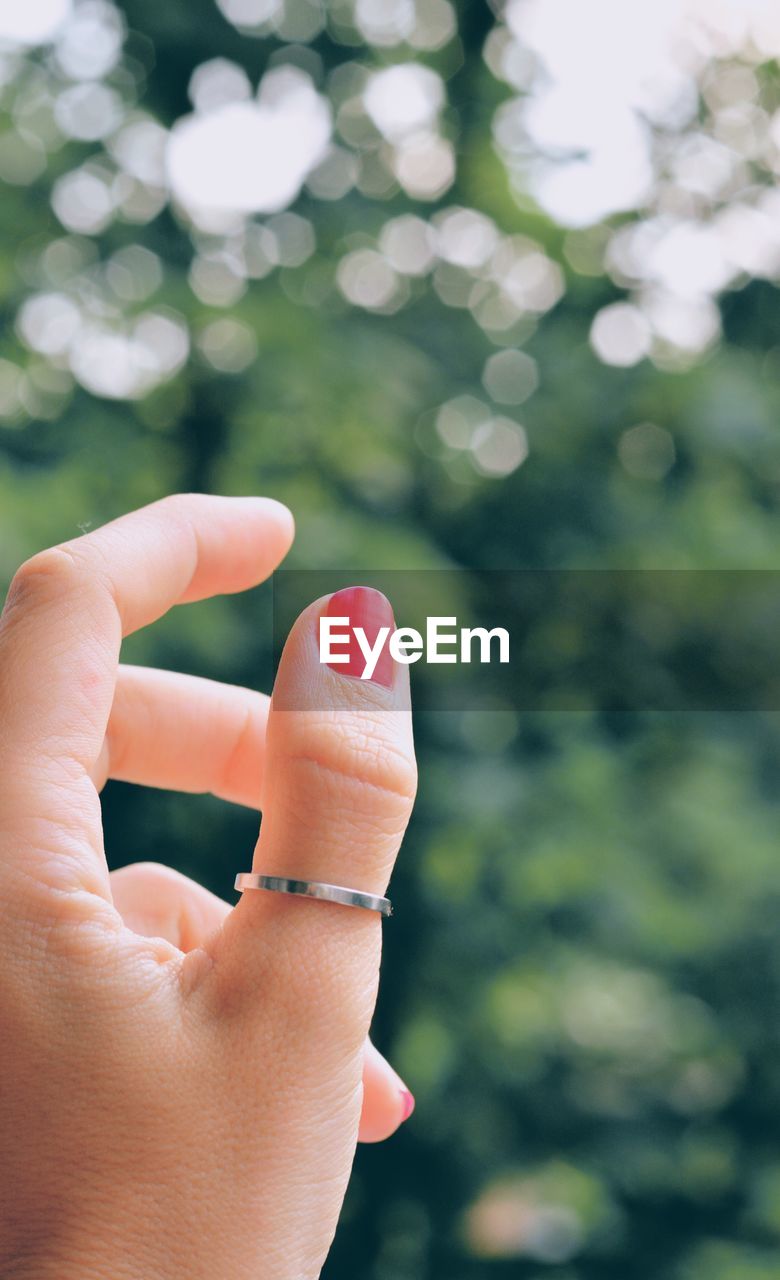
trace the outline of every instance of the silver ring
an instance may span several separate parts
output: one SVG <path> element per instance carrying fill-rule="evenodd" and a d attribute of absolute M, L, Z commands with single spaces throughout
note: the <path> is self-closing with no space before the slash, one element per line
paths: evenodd
<path fill-rule="evenodd" d="M 359 907 L 379 912 L 384 916 L 392 915 L 392 905 L 388 898 L 331 884 L 250 873 L 240 873 L 236 876 L 234 888 L 241 892 L 250 889 L 261 889 L 308 897 L 352 907 Z"/>

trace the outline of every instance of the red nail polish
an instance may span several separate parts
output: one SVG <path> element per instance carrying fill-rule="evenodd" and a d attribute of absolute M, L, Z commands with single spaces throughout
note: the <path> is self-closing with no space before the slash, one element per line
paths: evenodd
<path fill-rule="evenodd" d="M 406 1121 L 411 1115 L 415 1107 L 415 1100 L 411 1092 L 407 1090 L 402 1090 L 401 1093 L 403 1104 L 403 1108 L 402 1123 Z"/>
<path fill-rule="evenodd" d="M 357 586 L 338 591 L 330 599 L 324 613 L 329 618 L 346 618 L 349 622 L 332 635 L 334 642 L 338 633 L 342 639 L 331 646 L 331 653 L 346 657 L 346 662 L 329 661 L 325 663 L 340 674 L 369 679 L 387 688 L 392 688 L 394 680 L 394 664 L 388 645 L 389 636 L 396 626 L 391 605 L 382 593 L 372 588 Z M 364 677 L 364 672 L 372 666 L 374 660 L 366 654 L 355 631 L 356 627 L 362 630 L 364 644 L 375 648 L 382 630 L 386 629 L 387 633 L 370 675 Z"/>

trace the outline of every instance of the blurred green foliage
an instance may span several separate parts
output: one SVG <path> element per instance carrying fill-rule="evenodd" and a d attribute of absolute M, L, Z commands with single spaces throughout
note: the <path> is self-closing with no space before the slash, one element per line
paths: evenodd
<path fill-rule="evenodd" d="M 94 153 L 95 143 L 59 139 L 36 176 L 5 187 L 0 205 L 0 303 L 6 327 L 0 351 L 0 574 L 6 580 L 26 554 L 164 494 L 183 489 L 275 495 L 294 508 L 299 534 L 289 562 L 301 568 L 362 570 L 447 567 L 775 567 L 780 493 L 780 304 L 771 282 L 742 275 L 722 297 L 723 338 L 688 360 L 644 359 L 626 367 L 603 363 L 588 340 L 594 316 L 624 292 L 593 257 L 599 238 L 565 230 L 516 193 L 490 142 L 490 114 L 507 95 L 481 57 L 495 18 L 486 4 L 459 5 L 459 39 L 422 58 L 446 78 L 458 164 L 454 187 L 426 204 L 389 181 L 376 197 L 354 188 L 332 201 L 303 192 L 294 207 L 316 233 L 316 253 L 249 282 L 227 306 L 202 300 L 188 283 L 194 241 L 186 216 L 164 204 L 147 220 L 119 216 L 97 232 L 66 235 L 49 203 L 55 181 Z M 326 1271 L 327 1280 L 601 1279 L 663 1276 L 675 1280 L 780 1280 L 780 859 L 780 725 L 776 716 L 516 716 L 498 707 L 495 712 L 427 713 L 416 724 L 422 789 L 392 887 L 397 914 L 385 929 L 384 973 L 374 1035 L 418 1096 L 415 1117 L 389 1145 L 360 1149 L 341 1225 Z M 181 369 L 139 397 L 94 396 L 14 328 L 19 309 L 36 289 L 63 287 L 46 251 L 55 243 L 98 288 L 100 267 L 125 246 L 142 245 L 164 265 L 154 304 L 183 319 L 193 337 L 226 316 L 255 338 L 258 357 L 234 372 L 219 369 L 201 342 Z M 441 205 L 480 210 L 507 235 L 532 236 L 558 270 L 566 291 L 542 319 L 523 311 L 502 331 L 479 325 L 468 308 L 446 305 L 447 273 L 389 312 L 351 305 L 332 284 L 341 255 L 375 239 L 388 216 L 429 215 Z M 329 71 L 346 62 L 377 66 L 396 60 L 397 51 L 316 31 L 306 48 L 270 34 L 256 40 L 234 29 L 209 0 L 125 0 L 128 59 L 112 82 L 167 128 L 186 111 L 193 69 L 219 55 L 245 68 L 254 82 L 274 59 Z M 109 784 L 104 799 L 111 865 L 139 858 L 167 861 L 226 896 L 255 839 L 256 817 L 204 797 L 187 799 Z M 127 658 L 267 688 L 272 677 L 268 591 L 181 609 L 127 645 Z M 440 406 L 464 395 L 489 402 L 481 374 L 491 352 L 521 347 L 537 363 L 539 384 L 519 410 L 529 456 L 504 474 L 480 468 L 436 426 Z M 18 122 L 38 77 L 54 73 L 44 49 L 4 89 L 5 130 Z M 769 63 L 760 70 L 770 94 L 776 71 Z"/>

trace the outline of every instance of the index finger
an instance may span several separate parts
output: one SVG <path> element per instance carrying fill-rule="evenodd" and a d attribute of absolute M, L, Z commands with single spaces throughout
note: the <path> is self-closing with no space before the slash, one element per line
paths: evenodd
<path fill-rule="evenodd" d="M 0 784 L 4 825 L 52 814 L 51 786 L 77 791 L 78 804 L 68 803 L 70 840 L 83 833 L 101 851 L 99 813 L 88 774 L 100 752 L 112 704 L 121 638 L 161 616 L 173 605 L 246 589 L 266 579 L 285 554 L 294 534 L 292 516 L 284 506 L 267 498 L 231 498 L 194 494 L 166 498 L 81 537 L 38 554 L 21 567 L 13 581 L 0 624 Z"/>

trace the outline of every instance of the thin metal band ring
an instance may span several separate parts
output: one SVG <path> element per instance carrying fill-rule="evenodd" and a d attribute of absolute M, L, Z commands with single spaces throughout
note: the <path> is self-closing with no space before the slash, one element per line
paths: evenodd
<path fill-rule="evenodd" d="M 261 889 L 304 896 L 352 907 L 359 907 L 379 912 L 384 916 L 392 915 L 392 905 L 388 898 L 331 884 L 251 873 L 238 873 L 235 880 L 235 889 L 241 892 L 250 889 Z"/>

